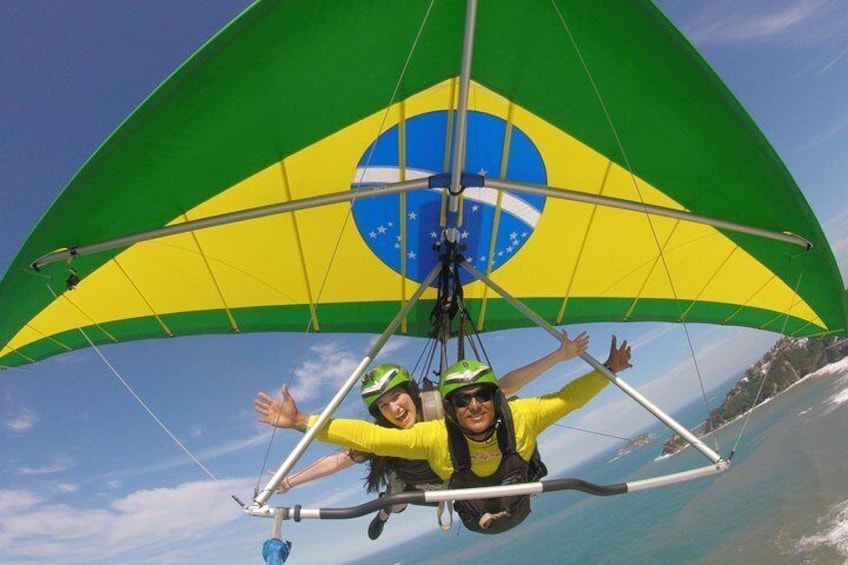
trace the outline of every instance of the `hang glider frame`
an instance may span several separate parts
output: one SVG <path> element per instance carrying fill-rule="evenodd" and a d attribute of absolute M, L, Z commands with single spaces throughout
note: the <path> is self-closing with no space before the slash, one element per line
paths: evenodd
<path fill-rule="evenodd" d="M 322 509 L 304 509 L 300 506 L 288 507 L 271 507 L 268 502 L 279 486 L 347 395 L 356 385 L 368 367 L 414 305 L 437 276 L 443 267 L 438 263 L 374 344 L 341 388 L 307 431 L 287 458 L 250 505 L 242 505 L 246 513 L 252 516 L 299 521 L 303 519 L 342 519 L 359 517 L 384 507 L 402 503 L 425 504 L 449 500 L 466 500 L 568 490 L 576 490 L 599 496 L 622 494 L 661 487 L 706 477 L 722 472 L 729 468 L 730 462 L 705 444 L 687 429 L 651 402 L 602 363 L 587 353 L 580 354 L 583 360 L 691 445 L 710 461 L 710 465 L 687 471 L 637 481 L 605 485 L 598 485 L 574 478 L 559 479 L 514 485 L 404 493 L 386 496 L 355 507 Z M 562 337 L 559 331 L 493 281 L 463 261 L 461 265 L 479 281 L 487 285 L 517 310 L 559 341 Z"/>
<path fill-rule="evenodd" d="M 357 382 L 408 313 L 443 267 L 440 261 L 369 350 L 357 367 L 264 488 L 255 496 L 252 504 L 243 507 L 247 514 L 275 519 L 275 532 L 279 532 L 279 523 L 282 519 L 325 518 L 343 518 L 361 516 L 382 507 L 404 502 L 437 502 L 443 500 L 464 500 L 572 489 L 600 495 L 618 494 L 663 486 L 715 474 L 728 468 L 729 462 L 707 446 L 676 421 L 645 398 L 596 359 L 586 353 L 581 355 L 582 359 L 691 444 L 709 460 L 711 465 L 699 469 L 630 483 L 602 486 L 575 479 L 564 479 L 523 484 L 472 489 L 435 491 L 390 495 L 360 506 L 346 509 L 303 510 L 299 505 L 290 509 L 272 508 L 267 503 L 323 426 Z M 427 187 L 442 186 L 449 189 L 448 213 L 443 226 L 443 238 L 456 247 L 458 238 L 459 195 L 466 186 L 483 186 L 483 176 L 463 173 L 466 138 L 467 105 L 477 5 L 477 0 L 468 0 L 467 5 L 461 68 L 457 126 L 455 136 L 452 173 L 427 179 Z M 557 339 L 561 339 L 559 332 L 534 312 L 467 263 L 462 263 L 463 267 L 477 279 L 496 291 L 516 309 Z M 545 188 L 511 183 L 500 181 L 500 188 L 520 189 L 527 191 Z M 598 196 L 598 203 L 622 205 L 625 201 Z M 635 209 L 645 213 L 645 206 L 639 205 Z M 571 197 L 583 195 L 572 193 Z"/>

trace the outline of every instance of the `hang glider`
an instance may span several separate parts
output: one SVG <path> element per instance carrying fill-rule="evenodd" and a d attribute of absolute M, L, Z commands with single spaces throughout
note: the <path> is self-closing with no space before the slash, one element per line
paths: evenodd
<path fill-rule="evenodd" d="M 600 321 L 700 322 L 754 327 L 799 336 L 847 332 L 848 304 L 836 262 L 818 223 L 785 166 L 741 106 L 694 49 L 650 2 L 524 1 L 445 1 L 293 2 L 260 0 L 213 38 L 169 78 L 110 137 L 73 178 L 27 240 L 0 285 L 0 367 L 15 367 L 89 345 L 80 328 L 96 344 L 197 334 L 272 331 L 375 332 L 428 335 L 440 245 L 447 241 L 461 248 L 465 302 L 479 331 Z M 251 508 L 256 515 L 270 515 L 271 483 Z M 299 446 L 274 478 L 278 481 L 303 452 Z M 375 349 L 351 377 L 348 390 L 380 349 Z M 706 448 L 712 466 L 721 467 L 721 457 Z"/>
<path fill-rule="evenodd" d="M 420 181 L 451 170 L 450 136 L 456 116 L 465 7 L 463 2 L 350 3 L 261 1 L 251 7 L 187 61 L 127 119 L 79 171 L 33 231 L 0 284 L 0 366 L 13 367 L 87 345 L 76 328 L 87 328 L 96 344 L 211 332 L 302 331 L 307 316 L 320 331 L 381 331 L 432 263 L 431 236 L 440 232 L 437 190 L 357 201 L 348 223 L 349 200 L 357 190 L 402 181 Z M 786 168 L 733 96 L 673 26 L 650 3 L 490 2 L 480 8 L 468 97 L 468 148 L 464 170 L 486 179 L 463 200 L 469 259 L 553 324 L 609 320 L 663 320 L 742 325 L 799 335 L 845 331 L 846 303 L 839 272 L 820 227 Z M 269 206 L 305 204 L 337 197 L 340 203 L 122 245 L 121 238 L 222 215 Z M 483 331 L 525 325 L 524 319 L 474 282 L 465 293 Z M 801 246 L 685 219 L 690 214 L 801 238 Z M 400 329 L 411 336 L 427 333 L 428 293 Z M 556 197 L 570 194 L 626 201 L 632 210 Z M 548 187 L 545 194 L 498 189 L 511 183 Z M 58 250 L 74 261 L 43 264 L 36 261 Z M 648 206 L 681 212 L 682 218 L 650 213 Z M 87 247 L 114 240 L 118 244 L 99 251 Z M 74 291 L 65 289 L 70 275 L 80 278 Z M 602 258 L 625 257 L 617 266 Z"/>

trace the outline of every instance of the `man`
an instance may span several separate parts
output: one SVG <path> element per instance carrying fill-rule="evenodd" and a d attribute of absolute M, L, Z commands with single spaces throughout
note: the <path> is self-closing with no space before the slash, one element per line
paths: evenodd
<path fill-rule="evenodd" d="M 424 459 L 439 477 L 449 482 L 450 487 L 490 486 L 535 480 L 539 472 L 531 466 L 538 435 L 566 414 L 585 405 L 608 384 L 608 378 L 595 370 L 571 382 L 556 393 L 507 402 L 491 369 L 477 361 L 462 361 L 443 373 L 439 386 L 446 412 L 446 419 L 418 423 L 408 429 L 388 429 L 357 420 L 330 420 L 318 434 L 319 440 L 374 454 L 409 459 Z M 529 500 L 526 496 L 459 502 L 455 505 L 467 528 L 482 533 L 500 533 L 520 523 L 529 512 Z M 286 386 L 280 389 L 284 400 L 280 401 L 261 393 L 254 402 L 254 407 L 262 416 L 259 422 L 304 431 L 315 421 L 298 410 Z M 611 371 L 617 372 L 630 367 L 631 351 L 625 340 L 619 348 L 613 335 L 609 356 L 605 364 Z"/>

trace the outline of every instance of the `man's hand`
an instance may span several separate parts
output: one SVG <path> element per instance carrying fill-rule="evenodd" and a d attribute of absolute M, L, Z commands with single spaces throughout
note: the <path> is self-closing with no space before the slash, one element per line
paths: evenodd
<path fill-rule="evenodd" d="M 612 337 L 609 355 L 607 361 L 603 364 L 614 373 L 622 371 L 633 366 L 630 364 L 631 355 L 631 347 L 627 345 L 627 340 L 623 341 L 621 346 L 617 348 L 617 338 L 614 334 Z"/>
<path fill-rule="evenodd" d="M 307 428 L 308 417 L 297 409 L 294 398 L 290 395 L 287 385 L 283 385 L 280 390 L 282 400 L 276 399 L 262 392 L 258 393 L 254 401 L 254 408 L 262 417 L 257 421 L 281 428 L 294 428 L 300 431 L 305 432 Z"/>

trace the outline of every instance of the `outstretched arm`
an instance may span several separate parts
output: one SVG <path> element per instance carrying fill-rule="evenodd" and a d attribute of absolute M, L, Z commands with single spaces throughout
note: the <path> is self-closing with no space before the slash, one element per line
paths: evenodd
<path fill-rule="evenodd" d="M 532 425 L 539 433 L 569 412 L 579 409 L 585 405 L 610 383 L 607 377 L 598 371 L 592 371 L 572 381 L 557 392 L 540 397 L 515 401 L 523 406 L 529 406 L 525 410 L 528 414 L 528 421 L 534 422 Z M 603 364 L 613 372 L 619 372 L 631 367 L 631 349 L 625 340 L 619 348 L 616 336 L 612 336 L 608 358 Z"/>
<path fill-rule="evenodd" d="M 329 476 L 349 467 L 357 463 L 350 450 L 345 450 L 337 453 L 329 455 L 316 461 L 302 471 L 284 478 L 278 489 L 279 494 L 284 494 L 293 488 L 317 479 Z"/>
<path fill-rule="evenodd" d="M 428 423 L 439 424 L 443 432 L 444 428 L 442 422 L 423 422 L 408 430 L 382 427 L 375 424 L 358 420 L 330 419 L 316 437 L 320 440 L 367 453 L 411 459 L 427 459 L 432 441 L 426 438 L 422 440 L 418 431 Z M 285 384 L 280 390 L 282 401 L 260 392 L 254 400 L 254 408 L 261 415 L 259 422 L 282 428 L 293 428 L 305 433 L 310 423 L 310 417 L 299 411 L 293 398 L 289 392 Z"/>
<path fill-rule="evenodd" d="M 571 359 L 585 352 L 590 338 L 586 332 L 581 332 L 573 341 L 568 338 L 567 331 L 562 330 L 560 347 L 556 350 L 545 356 L 529 364 L 509 372 L 499 381 L 499 385 L 504 394 L 508 396 L 515 393 L 521 388 L 558 363 Z"/>

